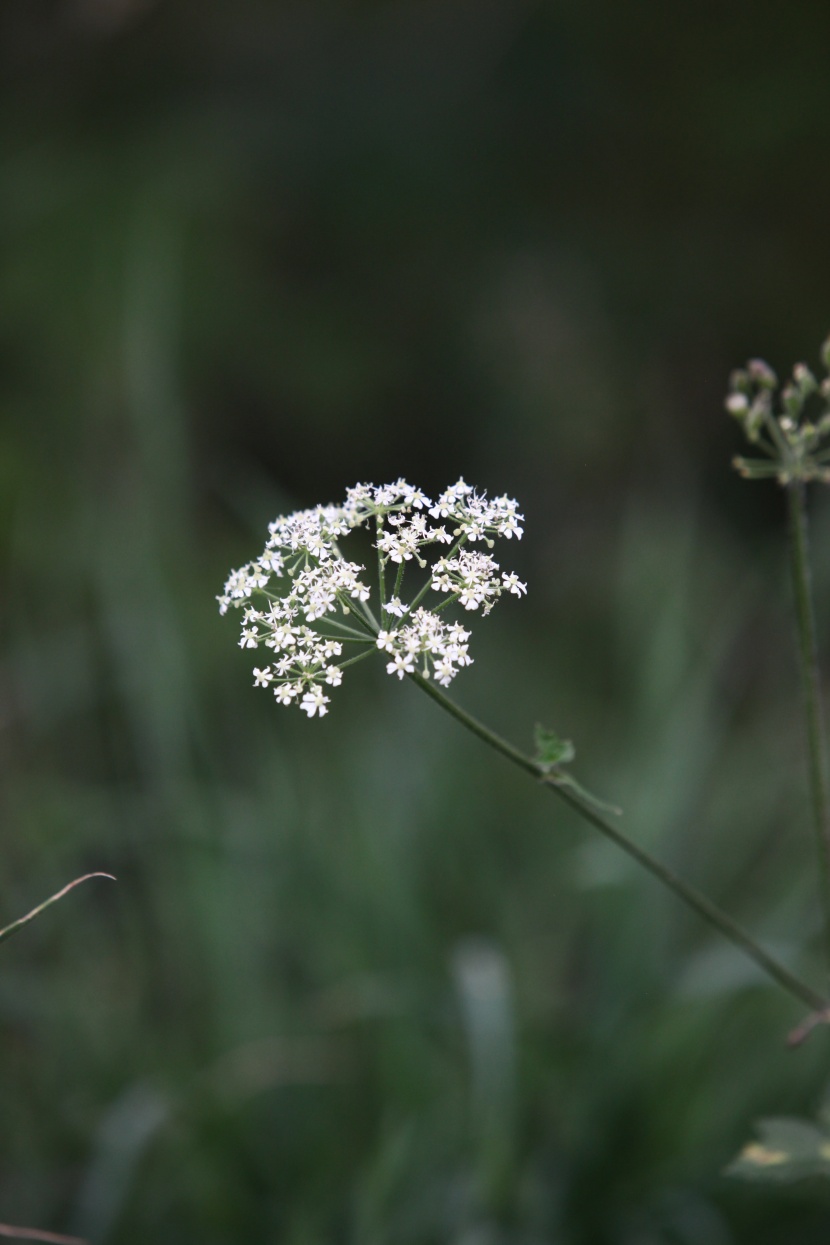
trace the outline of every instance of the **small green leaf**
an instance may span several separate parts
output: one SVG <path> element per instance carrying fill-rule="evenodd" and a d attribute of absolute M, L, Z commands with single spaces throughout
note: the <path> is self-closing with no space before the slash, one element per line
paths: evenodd
<path fill-rule="evenodd" d="M 616 806 L 605 802 L 594 796 L 569 773 L 559 768 L 570 763 L 575 757 L 575 748 L 571 741 L 563 739 L 550 729 L 536 724 L 534 737 L 536 746 L 536 753 L 534 760 L 545 782 L 562 789 L 568 789 L 581 803 L 597 812 L 621 815 L 621 810 Z"/>
<path fill-rule="evenodd" d="M 791 1118 L 775 1118 L 758 1122 L 759 1140 L 746 1145 L 725 1171 L 726 1175 L 761 1183 L 790 1183 L 810 1177 L 830 1177 L 830 1134 L 809 1122 Z"/>
<path fill-rule="evenodd" d="M 575 758 L 575 749 L 571 741 L 560 738 L 554 731 L 537 724 L 535 728 L 534 739 L 536 747 L 536 755 L 534 759 L 542 770 L 548 771 L 556 766 L 569 763 Z"/>

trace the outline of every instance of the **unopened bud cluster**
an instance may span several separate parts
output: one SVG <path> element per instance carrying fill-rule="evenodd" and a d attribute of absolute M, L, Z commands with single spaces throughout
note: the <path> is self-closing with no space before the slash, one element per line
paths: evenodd
<path fill-rule="evenodd" d="M 504 496 L 491 501 L 460 479 L 434 501 L 402 479 L 385 486 L 359 484 L 348 490 L 344 505 L 319 507 L 278 518 L 269 525 L 269 536 L 260 558 L 232 572 L 218 601 L 222 615 L 231 607 L 242 609 L 241 647 L 272 651 L 267 665 L 254 668 L 255 686 L 271 687 L 280 704 L 297 704 L 311 717 L 328 712 L 327 688 L 340 686 L 343 668 L 379 649 L 388 656 L 386 671 L 401 678 L 417 673 L 446 687 L 462 667 L 472 663 L 468 650 L 469 633 L 459 622 L 446 622 L 440 615 L 451 603 L 486 615 L 505 591 L 520 597 L 527 589 L 514 573 L 504 573 L 489 553 L 470 546 L 481 544 L 491 550 L 497 536 L 522 538 L 517 502 Z M 377 616 L 374 612 L 366 567 L 343 558 L 339 544 L 352 530 L 367 525 L 372 526 L 377 560 Z M 408 603 L 401 598 L 407 566 L 419 568 L 421 583 Z M 432 610 L 420 604 L 431 591 L 441 599 Z M 427 556 L 437 547 L 450 547 L 431 564 Z M 394 589 L 387 595 L 387 572 L 394 573 Z M 344 660 L 345 651 L 356 646 L 357 654 Z"/>
<path fill-rule="evenodd" d="M 747 478 L 776 477 L 781 484 L 814 480 L 830 484 L 830 337 L 822 347 L 821 357 L 826 375 L 820 382 L 805 363 L 795 365 L 791 379 L 780 391 L 777 375 L 763 360 L 755 359 L 732 374 L 726 408 L 741 424 L 749 441 L 768 457 L 761 459 L 735 458 L 734 463 L 739 472 Z"/>

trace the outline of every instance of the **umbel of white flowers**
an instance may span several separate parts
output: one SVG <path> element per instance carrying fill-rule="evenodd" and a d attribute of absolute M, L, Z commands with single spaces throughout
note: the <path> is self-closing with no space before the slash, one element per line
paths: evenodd
<path fill-rule="evenodd" d="M 460 479 L 433 502 L 421 491 L 402 479 L 385 486 L 359 484 L 348 490 L 343 506 L 322 506 L 276 518 L 271 525 L 263 554 L 231 573 L 218 600 L 222 615 L 231 607 L 243 609 L 240 647 L 270 649 L 270 662 L 253 670 L 256 686 L 271 687 L 280 704 L 297 704 L 311 717 L 326 714 L 329 701 L 324 688 L 340 686 L 344 668 L 380 649 L 388 656 L 386 671 L 401 678 L 417 673 L 447 687 L 461 667 L 473 663 L 468 653 L 469 632 L 458 622 L 446 622 L 440 615 L 452 604 L 486 615 L 505 591 L 520 597 L 527 589 L 515 574 L 502 572 L 490 553 L 472 546 L 494 547 L 493 537 L 522 538 L 517 502 L 504 496 L 490 500 Z M 353 529 L 372 525 L 376 555 L 376 606 L 374 610 L 366 567 L 345 559 L 338 545 Z M 418 567 L 420 582 L 407 604 L 401 597 L 407 566 Z M 433 609 L 421 604 L 431 594 L 440 598 Z M 426 554 L 445 551 L 430 563 Z M 349 648 L 358 653 L 342 660 Z M 391 592 L 386 582 L 394 576 Z"/>

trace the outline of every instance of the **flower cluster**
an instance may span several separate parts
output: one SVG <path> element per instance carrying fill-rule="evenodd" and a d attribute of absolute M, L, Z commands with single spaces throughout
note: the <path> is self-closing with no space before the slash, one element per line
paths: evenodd
<path fill-rule="evenodd" d="M 445 624 L 435 612 L 419 607 L 412 616 L 411 622 L 391 631 L 381 630 L 378 634 L 375 646 L 391 655 L 392 659 L 387 664 L 387 672 L 402 679 L 405 674 L 414 674 L 421 658 L 421 673 L 428 678 L 431 670 L 437 682 L 447 687 L 460 667 L 472 664 L 472 659 L 468 654 L 469 633 L 459 623 Z"/>
<path fill-rule="evenodd" d="M 417 674 L 448 686 L 460 668 L 473 662 L 468 652 L 470 633 L 457 623 L 445 622 L 439 615 L 451 603 L 486 615 L 505 591 L 520 597 L 527 589 L 514 573 L 501 572 L 491 554 L 469 547 L 479 542 L 492 549 L 495 537 L 522 538 L 522 519 L 515 501 L 504 496 L 491 500 L 460 479 L 434 501 L 402 479 L 385 486 L 359 484 L 348 490 L 344 505 L 318 507 L 278 518 L 270 524 L 265 549 L 257 559 L 232 572 L 218 601 L 222 615 L 230 608 L 242 609 L 241 648 L 272 650 L 268 664 L 253 671 L 256 686 L 271 687 L 280 704 L 296 704 L 311 717 L 327 713 L 329 701 L 324 689 L 341 684 L 343 668 L 379 649 L 388 655 L 387 671 L 399 677 Z M 373 526 L 378 572 L 378 614 L 373 610 L 364 567 L 343 557 L 338 543 L 352 531 L 367 524 Z M 423 581 L 407 604 L 401 597 L 404 575 L 411 564 L 417 567 Z M 430 567 L 428 546 L 451 547 Z M 431 590 L 443 598 L 433 610 L 420 604 Z M 357 655 L 341 661 L 347 645 L 360 647 Z M 387 572 L 395 574 L 394 590 L 387 595 Z"/>
<path fill-rule="evenodd" d="M 775 477 L 784 486 L 796 480 L 830 483 L 830 339 L 822 347 L 822 360 L 828 375 L 820 382 L 803 362 L 794 367 L 792 379 L 780 393 L 780 410 L 776 411 L 777 375 L 762 359 L 750 360 L 745 369 L 735 370 L 730 379 L 730 390 L 725 403 L 727 410 L 741 423 L 748 440 L 768 456 L 764 459 L 735 458 L 734 464 L 740 473 L 747 478 Z"/>

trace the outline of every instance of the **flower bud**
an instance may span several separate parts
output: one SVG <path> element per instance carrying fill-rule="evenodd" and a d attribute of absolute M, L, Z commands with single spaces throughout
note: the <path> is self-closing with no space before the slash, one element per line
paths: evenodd
<path fill-rule="evenodd" d="M 725 401 L 725 407 L 728 412 L 734 416 L 739 418 L 744 416 L 747 412 L 749 408 L 749 403 L 745 394 L 738 392 L 732 392 L 727 397 Z"/>
<path fill-rule="evenodd" d="M 817 381 L 805 363 L 800 363 L 794 366 L 793 376 L 794 380 L 803 398 L 807 397 L 817 390 Z"/>
<path fill-rule="evenodd" d="M 754 382 L 764 388 L 771 389 L 775 388 L 778 382 L 776 374 L 770 366 L 763 359 L 754 359 L 749 361 L 747 366 L 749 375 Z"/>
<path fill-rule="evenodd" d="M 804 398 L 799 389 L 794 385 L 787 385 L 782 392 L 782 403 L 787 414 L 797 420 L 799 416 L 804 402 Z"/>

